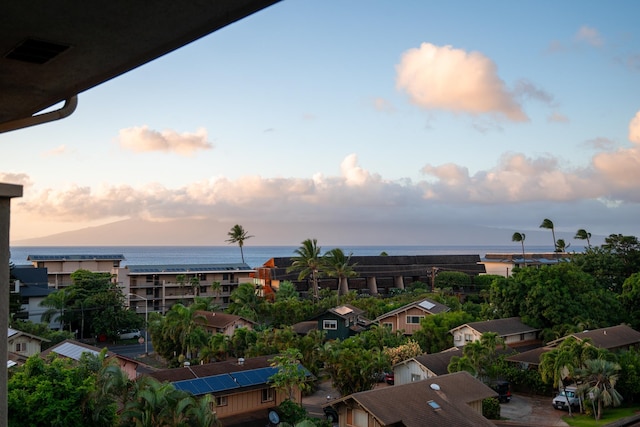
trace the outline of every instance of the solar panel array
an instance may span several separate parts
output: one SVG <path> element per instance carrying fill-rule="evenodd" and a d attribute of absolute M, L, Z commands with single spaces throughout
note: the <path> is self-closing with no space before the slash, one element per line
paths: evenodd
<path fill-rule="evenodd" d="M 223 392 L 243 387 L 247 387 L 256 385 L 267 384 L 270 377 L 277 373 L 278 367 L 266 367 L 257 369 L 229 373 L 200 378 L 178 381 L 172 383 L 177 389 L 189 392 L 196 396 L 212 393 Z M 303 366 L 298 367 L 304 370 L 306 375 L 311 375 Z"/>

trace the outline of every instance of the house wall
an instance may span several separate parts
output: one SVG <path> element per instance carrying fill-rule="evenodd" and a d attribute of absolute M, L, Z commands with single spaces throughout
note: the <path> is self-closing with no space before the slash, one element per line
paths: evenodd
<path fill-rule="evenodd" d="M 57 289 L 72 285 L 71 274 L 80 269 L 87 270 L 93 272 L 97 272 L 113 274 L 117 274 L 117 270 L 120 264 L 120 260 L 71 260 L 67 261 L 33 261 L 34 267 L 47 269 L 47 273 L 49 286 Z"/>
<path fill-rule="evenodd" d="M 41 352 L 41 341 L 22 335 L 17 336 L 8 340 L 8 351 L 16 353 L 26 357 L 28 357 Z M 17 351 L 17 347 L 19 343 L 21 350 Z M 24 350 L 21 349 L 25 346 Z"/>
<path fill-rule="evenodd" d="M 537 335 L 535 331 L 530 333 L 519 334 L 503 337 L 505 338 L 505 342 L 507 345 L 519 343 L 524 341 L 528 341 L 537 339 Z"/>
<path fill-rule="evenodd" d="M 463 347 L 466 343 L 481 339 L 481 334 L 468 326 L 464 326 L 452 332 L 454 344 L 457 347 Z"/>
<path fill-rule="evenodd" d="M 399 385 L 406 384 L 411 382 L 430 378 L 436 376 L 435 374 L 415 361 L 412 360 L 394 367 L 394 384 Z"/>
<path fill-rule="evenodd" d="M 265 410 L 265 416 L 268 409 L 278 406 L 287 396 L 282 392 L 274 389 L 268 386 L 262 388 L 239 393 L 226 395 L 227 401 L 227 405 L 221 406 L 216 406 L 214 409 L 219 420 L 224 424 L 224 418 L 263 409 Z M 274 400 L 262 402 L 262 390 L 270 388 L 273 390 Z M 294 397 L 296 402 L 301 402 L 301 392 L 296 390 Z"/>
<path fill-rule="evenodd" d="M 382 326 L 386 323 L 392 323 L 392 332 L 403 330 L 405 335 L 412 335 L 416 331 L 420 329 L 420 323 L 407 323 L 408 318 L 409 316 L 418 317 L 421 319 L 428 315 L 425 311 L 415 307 L 410 307 L 409 309 L 395 314 L 380 318 L 379 322 Z"/>
<path fill-rule="evenodd" d="M 322 314 L 318 319 L 318 330 L 326 332 L 326 340 L 340 339 L 344 339 L 348 338 L 351 334 L 351 330 L 349 328 L 355 321 L 351 321 L 347 319 L 341 317 L 329 312 Z M 324 320 L 332 320 L 336 321 L 337 325 L 337 329 L 324 329 Z"/>

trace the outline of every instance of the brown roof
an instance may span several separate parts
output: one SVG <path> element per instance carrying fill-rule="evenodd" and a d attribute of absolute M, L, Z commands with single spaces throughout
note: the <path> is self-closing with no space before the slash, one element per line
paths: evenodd
<path fill-rule="evenodd" d="M 520 317 L 512 317 L 508 318 L 498 319 L 468 323 L 452 329 L 450 332 L 461 328 L 465 326 L 468 326 L 473 329 L 482 334 L 488 332 L 492 332 L 496 333 L 501 337 L 536 331 L 540 330 L 523 323 L 522 322 Z"/>
<path fill-rule="evenodd" d="M 550 345 L 557 345 L 565 339 L 571 336 L 579 340 L 590 339 L 592 344 L 596 347 L 607 349 L 613 349 L 635 345 L 640 343 L 640 332 L 637 331 L 626 325 L 622 324 L 617 326 L 597 329 L 569 335 L 547 343 Z"/>
<path fill-rule="evenodd" d="M 200 365 L 193 365 L 188 367 L 184 367 L 161 370 L 149 374 L 149 376 L 161 381 L 175 382 L 189 379 L 202 378 L 222 374 L 268 367 L 271 366 L 269 360 L 275 356 L 271 355 L 244 359 L 243 363 L 239 363 L 239 359 L 235 359 L 231 360 Z"/>
<path fill-rule="evenodd" d="M 384 314 L 376 318 L 376 322 L 389 316 L 395 315 L 406 311 L 414 307 L 420 309 L 425 312 L 431 314 L 436 314 L 444 312 L 450 311 L 449 307 L 427 298 L 421 300 L 410 303 L 391 311 Z"/>
<path fill-rule="evenodd" d="M 252 323 L 256 323 L 240 316 L 221 312 L 203 311 L 196 311 L 196 316 L 203 316 L 205 320 L 199 319 L 196 321 L 200 323 L 204 322 L 207 326 L 215 328 L 224 328 L 232 324 L 237 321 L 241 320 L 245 322 Z"/>
<path fill-rule="evenodd" d="M 497 397 L 497 393 L 476 379 L 466 372 L 458 372 L 425 380 L 352 394 L 331 403 L 335 406 L 355 402 L 376 418 L 382 426 L 420 427 L 428 425 L 470 427 L 495 425 L 471 408 L 468 404 L 477 401 L 491 397 Z"/>
<path fill-rule="evenodd" d="M 318 322 L 316 321 L 304 321 L 296 323 L 292 326 L 292 328 L 297 334 L 304 335 L 308 334 L 310 331 L 319 329 L 318 328 Z"/>
<path fill-rule="evenodd" d="M 514 362 L 526 363 L 534 365 L 539 365 L 541 361 L 541 356 L 552 349 L 549 347 L 539 347 L 534 349 L 519 353 L 515 353 L 515 354 L 506 358 L 507 361 Z"/>
<path fill-rule="evenodd" d="M 438 376 L 448 374 L 448 366 L 453 356 L 462 357 L 462 348 L 455 348 L 436 353 L 428 354 L 425 353 L 414 358 L 416 362 L 422 365 Z"/>

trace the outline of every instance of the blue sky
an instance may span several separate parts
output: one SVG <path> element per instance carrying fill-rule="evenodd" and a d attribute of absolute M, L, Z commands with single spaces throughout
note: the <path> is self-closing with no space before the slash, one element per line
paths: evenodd
<path fill-rule="evenodd" d="M 25 185 L 24 198 L 13 200 L 11 238 L 15 241 L 131 219 L 154 221 L 214 219 L 227 228 L 234 224 L 306 224 L 310 234 L 293 241 L 320 235 L 334 223 L 353 221 L 391 230 L 399 224 L 417 227 L 456 225 L 495 227 L 505 230 L 504 243 L 509 243 L 512 232 L 538 231 L 543 218 L 551 218 L 564 239 L 571 239 L 578 227 L 603 236 L 613 233 L 640 235 L 640 32 L 637 25 L 640 2 L 553 1 L 294 1 L 286 0 L 81 95 L 76 113 L 58 122 L 1 135 L 0 181 Z M 250 229 L 259 245 L 261 231 Z M 344 238 L 357 245 L 356 235 Z M 224 237 L 211 239 L 218 245 Z"/>

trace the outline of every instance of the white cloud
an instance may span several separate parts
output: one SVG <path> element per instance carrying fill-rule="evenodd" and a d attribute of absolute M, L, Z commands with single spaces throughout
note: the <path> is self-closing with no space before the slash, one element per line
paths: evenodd
<path fill-rule="evenodd" d="M 68 152 L 69 150 L 66 145 L 65 146 L 64 144 L 57 147 L 43 153 L 42 155 L 45 157 L 52 157 L 62 155 Z"/>
<path fill-rule="evenodd" d="M 183 156 L 191 156 L 198 150 L 207 150 L 213 148 L 213 144 L 207 141 L 207 131 L 201 128 L 194 133 L 178 133 L 173 130 L 165 130 L 161 132 L 150 129 L 146 126 L 128 128 L 120 130 L 118 138 L 121 147 L 136 152 L 160 151 L 169 153 L 174 152 Z"/>
<path fill-rule="evenodd" d="M 599 47 L 603 46 L 604 42 L 601 36 L 598 31 L 594 28 L 586 26 L 582 26 L 578 31 L 575 36 L 575 40 L 579 42 L 583 42 L 588 44 L 594 47 Z"/>
<path fill-rule="evenodd" d="M 500 115 L 512 121 L 528 121 L 528 118 L 498 75 L 495 63 L 479 52 L 468 52 L 448 46 L 439 47 L 428 43 L 424 43 L 418 48 L 411 49 L 403 53 L 400 63 L 396 67 L 397 75 L 396 86 L 407 93 L 413 103 L 426 109 L 441 109 L 458 113 Z"/>
<path fill-rule="evenodd" d="M 635 115 L 630 122 L 629 127 L 629 134 L 628 138 L 632 143 L 640 144 L 640 111 Z"/>

